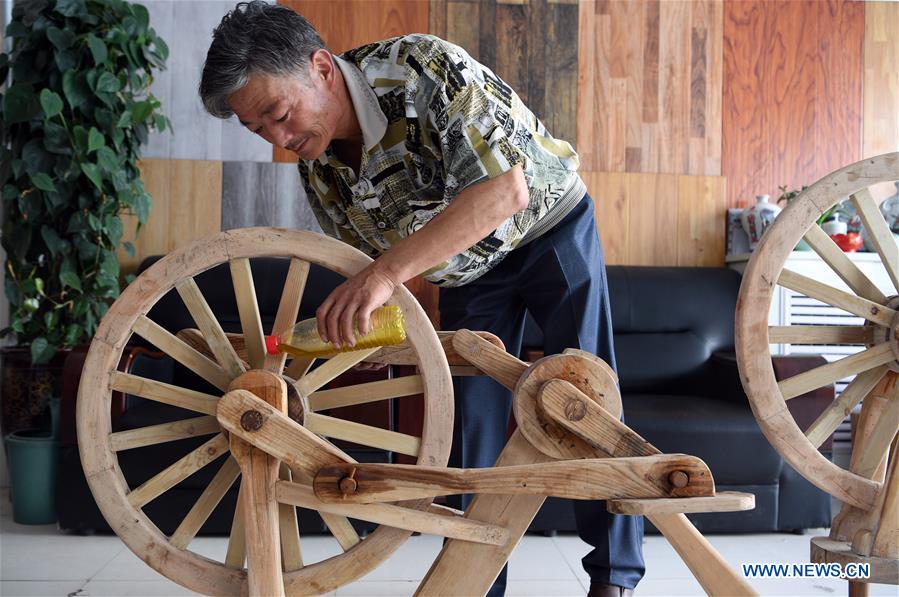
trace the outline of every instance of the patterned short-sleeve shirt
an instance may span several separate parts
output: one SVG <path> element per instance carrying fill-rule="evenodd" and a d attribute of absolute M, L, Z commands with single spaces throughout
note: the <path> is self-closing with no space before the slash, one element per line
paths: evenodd
<path fill-rule="evenodd" d="M 375 258 L 401 239 L 413 234 L 439 213 L 464 189 L 521 165 L 529 190 L 530 204 L 473 246 L 424 273 L 428 280 L 443 286 L 462 286 L 486 273 L 514 248 L 537 237 L 555 224 L 584 196 L 585 188 L 577 173 L 578 156 L 568 143 L 553 138 L 507 84 L 459 47 L 431 35 L 413 34 L 363 46 L 336 57 L 362 130 L 364 147 L 358 175 L 338 159 L 330 147 L 317 160 L 299 160 L 299 170 L 312 208 L 325 233 L 350 244 Z"/>

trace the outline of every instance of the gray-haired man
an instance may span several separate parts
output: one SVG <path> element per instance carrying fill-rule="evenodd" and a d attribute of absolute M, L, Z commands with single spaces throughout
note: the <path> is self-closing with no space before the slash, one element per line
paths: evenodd
<path fill-rule="evenodd" d="M 254 2 L 239 4 L 215 30 L 199 90 L 208 112 L 223 119 L 235 114 L 247 128 L 273 144 L 294 151 L 310 204 L 324 231 L 374 257 L 372 264 L 337 288 L 317 310 L 320 335 L 339 344 L 353 344 L 353 326 L 367 332 L 371 311 L 385 302 L 396 287 L 419 273 L 441 287 L 441 318 L 444 329 L 481 329 L 497 333 L 511 352 L 519 351 L 526 307 L 545 331 L 547 354 L 575 346 L 595 353 L 614 365 L 604 266 L 589 196 L 577 172 L 578 158 L 569 143 L 553 138 L 507 84 L 457 46 L 432 36 L 415 34 L 369 44 L 337 56 L 331 54 L 313 28 L 302 17 L 284 7 Z M 619 595 L 630 592 L 643 574 L 641 518 L 608 515 L 602 502 L 576 502 L 579 535 L 595 549 L 582 560 L 592 579 L 590 595 Z M 504 444 L 511 394 L 488 378 L 456 380 L 457 421 L 461 421 L 461 466 L 491 466 Z M 502 574 L 490 594 L 502 594 L 506 580 Z"/>

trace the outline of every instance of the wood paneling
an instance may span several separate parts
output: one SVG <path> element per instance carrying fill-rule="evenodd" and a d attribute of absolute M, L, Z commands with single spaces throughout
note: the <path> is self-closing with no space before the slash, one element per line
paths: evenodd
<path fill-rule="evenodd" d="M 720 175 L 723 6 L 721 0 L 585 0 L 580 3 L 578 73 L 580 101 L 577 110 L 577 139 L 583 167 L 588 170 L 610 172 L 650 172 Z"/>
<path fill-rule="evenodd" d="M 867 2 L 865 6 L 864 73 L 863 133 L 863 158 L 899 150 L 899 3 L 879 2 Z"/>
<path fill-rule="evenodd" d="M 136 256 L 130 257 L 121 249 L 119 254 L 123 273 L 133 273 L 142 259 L 150 255 L 165 254 L 194 240 L 219 231 L 221 219 L 222 162 L 181 160 L 161 160 L 149 159 L 141 161 L 139 165 L 145 188 L 152 198 L 153 204 L 148 221 L 135 240 L 134 232 L 136 218 L 132 216 L 123 217 L 125 232 L 122 240 L 132 242 L 136 249 Z"/>
<path fill-rule="evenodd" d="M 197 88 L 211 39 L 208 34 L 218 25 L 224 15 L 235 7 L 235 2 L 230 0 L 148 0 L 142 3 L 148 7 L 151 25 L 170 47 L 166 70 L 155 71 L 151 91 L 161 102 L 163 111 L 172 121 L 174 132 L 152 133 L 143 149 L 143 158 L 173 159 L 271 161 L 271 146 L 260 137 L 252 134 L 235 119 L 221 120 L 207 114 L 199 98 Z"/>
<path fill-rule="evenodd" d="M 587 172 L 582 174 L 595 204 L 595 214 L 608 265 L 720 266 L 724 264 L 726 183 L 724 177 L 712 177 L 655 173 Z"/>
<path fill-rule="evenodd" d="M 842 0 L 814 1 L 791 1 L 733 0 L 724 3 L 724 95 L 722 173 L 729 179 L 728 206 L 744 206 L 753 196 L 764 193 L 776 196 L 780 185 L 795 187 L 810 184 L 826 174 L 861 157 L 862 56 L 864 33 L 864 4 Z"/>
<path fill-rule="evenodd" d="M 332 53 L 338 54 L 368 43 L 410 33 L 427 33 L 429 25 L 429 4 L 424 0 L 279 0 L 279 4 L 288 6 L 306 18 L 318 32 Z M 297 163 L 297 155 L 276 146 L 273 150 L 273 160 L 277 162 Z"/>
<path fill-rule="evenodd" d="M 323 233 L 309 205 L 297 168 L 289 164 L 242 162 L 224 162 L 222 181 L 222 206 L 221 229 L 225 230 L 243 227 L 270 226 L 312 231 Z"/>
<path fill-rule="evenodd" d="M 514 89 L 521 99 L 543 123 L 554 137 L 576 144 L 578 91 L 578 2 L 560 0 L 430 0 L 430 33 L 462 46 L 474 58 L 495 72 Z"/>

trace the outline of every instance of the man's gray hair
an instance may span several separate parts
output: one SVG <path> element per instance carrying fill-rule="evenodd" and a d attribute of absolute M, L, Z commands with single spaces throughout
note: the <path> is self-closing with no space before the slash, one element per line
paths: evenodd
<path fill-rule="evenodd" d="M 227 101 L 227 97 L 243 88 L 253 74 L 307 76 L 310 58 L 314 51 L 327 48 L 319 35 L 306 19 L 287 7 L 268 3 L 261 0 L 255 0 L 248 2 L 241 2 L 225 16 L 213 32 L 213 39 L 206 58 L 199 87 L 199 93 L 205 108 L 212 115 L 221 118 L 229 118 L 234 113 Z"/>

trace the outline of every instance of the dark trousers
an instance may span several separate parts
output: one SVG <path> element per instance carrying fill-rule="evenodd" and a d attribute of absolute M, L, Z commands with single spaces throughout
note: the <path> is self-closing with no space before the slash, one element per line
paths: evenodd
<path fill-rule="evenodd" d="M 579 348 L 600 356 L 614 368 L 615 361 L 604 259 L 594 219 L 592 199 L 587 195 L 560 223 L 539 238 L 513 251 L 491 271 L 465 286 L 440 289 L 441 328 L 447 330 L 464 329 L 490 331 L 502 339 L 509 353 L 516 355 L 520 353 L 526 308 L 544 332 L 544 350 L 547 355 L 560 353 L 566 348 Z M 491 467 L 506 443 L 512 396 L 510 391 L 488 377 L 458 377 L 454 379 L 456 436 L 454 440 L 452 464 L 465 467 Z M 612 515 L 606 511 L 605 502 L 575 500 L 574 505 L 579 537 L 594 548 L 581 561 L 593 582 L 634 588 L 645 570 L 642 553 L 643 517 Z M 502 595 L 505 588 L 505 568 L 488 595 Z M 464 496 L 463 507 L 467 507 L 471 496 Z"/>

